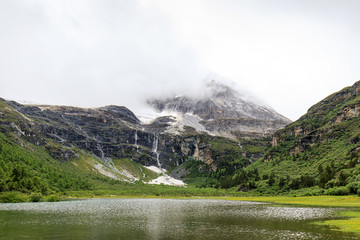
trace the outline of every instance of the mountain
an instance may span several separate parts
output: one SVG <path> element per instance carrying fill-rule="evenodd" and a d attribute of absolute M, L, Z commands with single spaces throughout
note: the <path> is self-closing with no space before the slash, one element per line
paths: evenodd
<path fill-rule="evenodd" d="M 167 113 L 174 117 L 168 119 L 172 121 L 169 125 L 168 132 L 182 131 L 183 126 L 189 126 L 198 131 L 219 136 L 229 137 L 235 139 L 239 137 L 257 138 L 271 135 L 277 130 L 281 129 L 291 122 L 291 121 L 278 113 L 269 107 L 252 100 L 240 92 L 231 84 L 225 84 L 218 81 L 213 80 L 205 82 L 201 89 L 200 93 L 195 96 L 188 95 L 177 96 L 169 98 L 153 98 L 148 100 L 147 103 L 159 112 Z"/>
<path fill-rule="evenodd" d="M 196 97 L 186 96 L 171 98 L 164 100 L 154 99 L 148 102 L 160 111 L 177 114 L 165 114 L 147 123 L 142 122 L 132 111 L 122 106 L 108 106 L 97 108 L 83 108 L 64 106 L 34 105 L 25 105 L 12 101 L 0 99 L 0 191 L 42 192 L 46 194 L 50 192 L 111 188 L 122 189 L 128 188 L 130 183 L 139 186 L 144 183 L 182 185 L 181 179 L 191 186 L 223 188 L 236 188 L 240 191 L 251 191 L 255 194 L 272 194 L 291 193 L 296 195 L 347 194 L 360 193 L 360 81 L 331 95 L 313 106 L 300 119 L 269 135 L 271 131 L 280 126 L 274 123 L 286 124 L 288 120 L 267 107 L 246 100 L 245 96 L 228 86 L 214 82 L 209 83 L 203 93 Z M 258 127 L 257 122 L 263 123 L 266 128 Z M 233 127 L 232 123 L 241 122 L 240 126 Z M 246 120 L 248 125 L 242 124 Z"/>
<path fill-rule="evenodd" d="M 2 170 L 4 176 L 1 189 L 13 190 L 27 189 L 27 184 L 14 181 L 13 174 L 18 171 L 17 167 L 34 172 L 46 183 L 47 188 L 55 191 L 64 190 L 66 186 L 77 189 L 82 187 L 76 184 L 78 178 L 87 180 L 85 186 L 89 186 L 95 181 L 106 178 L 134 183 L 138 182 L 177 185 L 184 184 L 177 179 L 208 179 L 210 175 L 216 172 L 220 173 L 233 174 L 236 169 L 245 167 L 262 156 L 267 140 L 229 139 L 197 132 L 193 128 L 185 127 L 181 134 L 170 133 L 166 131 L 169 121 L 168 117 L 157 118 L 153 122 L 146 124 L 141 122 L 133 112 L 122 106 L 108 106 L 97 108 L 82 108 L 66 106 L 34 105 L 25 105 L 12 101 L 0 99 L 0 146 L 5 145 L 14 148 L 13 152 L 24 152 L 24 161 L 17 162 L 16 158 L 10 158 L 4 157 Z M 50 184 L 55 178 L 32 167 L 42 165 L 45 161 L 52 173 L 56 169 L 63 171 L 62 176 L 70 176 L 77 175 L 74 179 L 70 177 L 68 181 L 75 185 L 57 184 Z M 218 174 L 215 181 L 210 182 L 207 186 L 219 184 L 224 174 Z M 0 148 L 0 158 L 4 152 Z"/>
<path fill-rule="evenodd" d="M 360 186 L 360 81 L 333 94 L 311 107 L 304 116 L 274 134 L 271 142 L 272 146 L 268 148 L 263 157 L 253 164 L 246 168 L 245 173 L 239 173 L 233 176 L 236 183 L 231 185 L 237 185 L 244 189 L 255 188 L 260 192 L 275 193 L 293 191 L 303 191 L 307 187 L 306 194 L 340 194 L 357 193 Z"/>
<path fill-rule="evenodd" d="M 164 100 L 157 98 L 148 101 L 149 105 L 164 113 L 149 122 L 143 122 L 127 107 L 111 105 L 97 108 L 84 108 L 65 106 L 22 104 L 12 101 L 0 99 L 0 144 L 24 155 L 20 163 L 14 157 L 8 158 L 5 152 L 0 149 L 0 157 L 4 154 L 2 165 L 3 179 L 0 185 L 0 190 L 11 190 L 30 191 L 32 184 L 27 184 L 14 177 L 18 171 L 25 171 L 29 182 L 40 182 L 31 178 L 31 171 L 40 177 L 44 189 L 55 191 L 64 191 L 68 189 L 85 189 L 109 179 L 116 181 L 135 183 L 140 182 L 154 184 L 184 185 L 183 181 L 197 186 L 212 187 L 226 187 L 227 178 L 262 157 L 266 148 L 270 141 L 270 134 L 291 122 L 265 105 L 256 103 L 241 93 L 231 84 L 210 81 L 206 83 L 196 97 L 186 96 L 171 98 Z M 57 169 L 67 182 L 56 182 L 59 177 L 55 174 L 47 174 Z M 42 171 L 43 162 L 46 162 L 46 170 Z"/>

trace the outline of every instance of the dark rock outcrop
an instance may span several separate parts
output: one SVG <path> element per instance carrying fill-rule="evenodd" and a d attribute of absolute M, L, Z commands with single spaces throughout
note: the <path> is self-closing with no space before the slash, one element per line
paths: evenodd
<path fill-rule="evenodd" d="M 174 120 L 168 117 L 160 118 L 148 125 L 142 125 L 135 115 L 125 107 L 111 106 L 90 109 L 64 106 L 30 105 L 25 105 L 4 100 L 4 109 L 8 109 L 9 113 L 0 111 L 4 115 L 0 115 L 1 121 L 1 131 L 15 133 L 21 138 L 40 146 L 44 146 L 53 158 L 63 161 L 78 157 L 71 147 L 79 148 L 91 153 L 100 159 L 111 158 L 129 158 L 146 166 L 157 165 L 156 155 L 154 148 L 155 138 L 159 139 L 157 149 L 161 166 L 167 169 L 172 169 L 180 165 L 189 158 L 204 162 L 215 171 L 221 159 L 217 159 L 212 151 L 212 145 L 208 141 L 216 141 L 217 137 L 208 136 L 205 138 L 200 134 L 189 129 L 184 135 L 173 135 L 165 132 L 166 126 Z M 222 140 L 237 146 L 230 140 Z M 9 116 L 10 111 L 13 115 Z"/>

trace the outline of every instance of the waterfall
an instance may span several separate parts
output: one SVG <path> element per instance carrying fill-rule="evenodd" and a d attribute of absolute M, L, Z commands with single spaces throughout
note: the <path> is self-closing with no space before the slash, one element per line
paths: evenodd
<path fill-rule="evenodd" d="M 118 170 L 114 164 L 111 158 L 107 157 L 105 157 L 105 155 L 100 144 L 97 144 L 97 148 L 100 152 L 101 154 L 100 158 L 103 163 L 107 166 L 115 170 Z"/>
<path fill-rule="evenodd" d="M 158 150 L 158 144 L 159 138 L 158 134 L 155 134 L 154 132 L 154 138 L 152 152 L 156 154 L 156 158 L 158 166 L 163 173 L 159 159 L 159 154 L 157 150 Z"/>
<path fill-rule="evenodd" d="M 239 141 L 238 145 L 240 148 L 241 150 L 242 148 L 242 146 Z"/>
<path fill-rule="evenodd" d="M 159 160 L 159 157 L 160 155 L 158 151 L 159 139 L 159 135 L 155 133 L 154 132 L 154 137 L 152 149 L 152 153 L 156 154 L 156 158 L 158 167 L 160 170 L 162 174 L 156 179 L 154 179 L 148 183 L 153 184 L 164 184 L 169 185 L 184 186 L 185 184 L 180 180 L 175 179 L 171 177 L 162 169 L 161 164 Z"/>
<path fill-rule="evenodd" d="M 101 154 L 100 159 L 103 160 L 104 158 L 104 153 L 100 145 L 98 144 L 97 143 L 97 148 L 100 152 Z"/>
<path fill-rule="evenodd" d="M 137 143 L 138 139 L 137 130 L 135 130 L 135 138 L 134 136 L 135 140 L 135 143 L 134 143 L 136 147 L 136 152 L 139 153 L 138 148 L 139 150 L 139 147 Z"/>

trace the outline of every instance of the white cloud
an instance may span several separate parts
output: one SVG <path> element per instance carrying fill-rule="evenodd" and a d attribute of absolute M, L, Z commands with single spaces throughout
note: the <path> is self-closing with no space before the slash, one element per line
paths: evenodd
<path fill-rule="evenodd" d="M 357 57 L 360 53 L 359 42 L 360 19 L 356 11 L 360 5 L 358 1 L 287 1 L 283 0 L 273 1 L 236 1 L 232 0 L 224 1 L 217 0 L 203 1 L 197 1 L 197 5 L 193 5 L 191 1 L 160 0 L 152 2 L 155 6 L 171 16 L 182 40 L 193 47 L 204 67 L 241 83 L 246 86 L 283 114 L 295 120 L 306 111 L 309 107 L 329 94 L 351 84 L 359 79 L 360 70 L 357 66 Z M 194 6 L 188 12 L 187 9 L 190 5 Z"/>
<path fill-rule="evenodd" d="M 124 0 L 120 1 L 104 0 L 14 0 L 0 2 L 0 76 L 1 82 L 0 97 L 46 103 L 85 106 L 98 106 L 108 104 L 125 105 L 135 110 L 144 98 L 151 95 L 161 95 L 169 92 L 194 91 L 202 80 L 203 68 L 240 83 L 284 115 L 294 120 L 305 112 L 312 105 L 327 95 L 358 80 L 360 73 L 358 66 L 360 21 L 357 11 L 360 3 L 354 0 L 335 1 L 315 0 L 294 1 L 282 0 L 271 1 L 199 0 Z"/>
<path fill-rule="evenodd" d="M 83 106 L 97 106 L 107 104 L 116 104 L 128 106 L 133 109 L 144 96 L 152 94 L 161 94 L 166 91 L 187 86 L 199 77 L 198 65 L 191 51 L 173 36 L 172 29 L 168 19 L 154 10 L 143 7 L 135 1 L 37 1 L 15 1 L 11 4 L 3 3 L 0 9 L 12 13 L 2 17 L 0 21 L 11 23 L 0 27 L 3 36 L 0 40 L 0 63 L 2 67 L 0 75 L 3 86 L 0 91 L 1 96 L 45 103 L 78 105 Z"/>

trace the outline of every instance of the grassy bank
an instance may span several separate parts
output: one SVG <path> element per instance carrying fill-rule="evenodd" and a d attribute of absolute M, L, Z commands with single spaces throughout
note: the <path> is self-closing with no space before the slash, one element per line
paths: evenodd
<path fill-rule="evenodd" d="M 349 210 L 345 211 L 338 212 L 338 219 L 335 219 L 322 222 L 315 223 L 321 225 L 326 225 L 330 226 L 335 230 L 349 232 L 360 233 L 360 197 L 356 196 L 315 196 L 299 197 L 277 196 L 261 197 L 221 197 L 216 199 L 232 200 L 241 201 L 248 201 L 265 202 L 277 204 L 299 205 L 306 206 L 331 207 L 336 207 L 349 208 Z"/>
<path fill-rule="evenodd" d="M 340 230 L 340 231 L 360 233 L 360 212 L 358 211 L 344 211 L 339 213 L 339 217 L 343 217 L 340 219 L 329 220 L 327 221 L 318 223 L 316 224 L 323 225 L 328 225 L 332 226 L 335 230 Z"/>
<path fill-rule="evenodd" d="M 221 199 L 241 201 L 251 201 L 264 202 L 280 204 L 288 204 L 301 205 L 311 206 L 334 207 L 360 207 L 360 197 L 356 196 L 306 196 L 302 197 L 280 196 L 267 196 L 249 197 L 243 196 L 245 197 L 226 197 Z"/>

